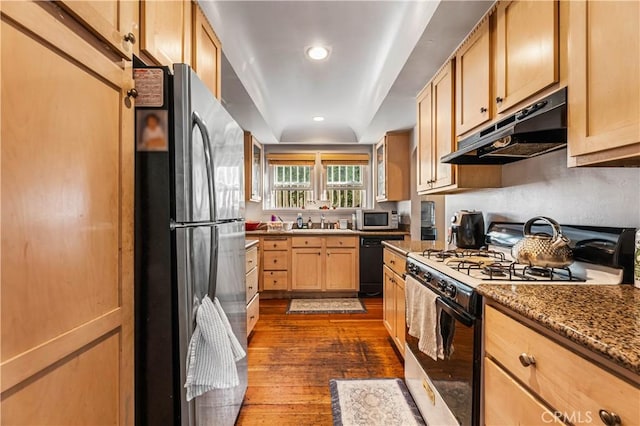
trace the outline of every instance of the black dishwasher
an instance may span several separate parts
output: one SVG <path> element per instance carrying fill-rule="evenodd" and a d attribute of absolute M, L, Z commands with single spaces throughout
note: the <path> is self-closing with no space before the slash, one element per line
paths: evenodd
<path fill-rule="evenodd" d="M 404 240 L 404 235 L 391 235 L 379 234 L 375 235 L 360 236 L 360 297 L 378 297 L 382 295 L 383 289 L 383 248 L 382 241 L 389 240 Z"/>

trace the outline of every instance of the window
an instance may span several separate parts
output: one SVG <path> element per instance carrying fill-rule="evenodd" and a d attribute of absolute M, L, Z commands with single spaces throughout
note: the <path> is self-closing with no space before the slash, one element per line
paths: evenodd
<path fill-rule="evenodd" d="M 366 205 L 366 191 L 364 177 L 364 166 L 360 165 L 330 165 L 326 167 L 326 181 L 327 195 L 330 205 L 339 208 L 360 208 Z"/>
<path fill-rule="evenodd" d="M 311 200 L 313 191 L 311 175 L 312 175 L 312 166 L 280 165 L 270 166 L 273 184 L 272 188 L 273 208 L 279 209 L 284 208 L 303 208 L 307 202 Z"/>

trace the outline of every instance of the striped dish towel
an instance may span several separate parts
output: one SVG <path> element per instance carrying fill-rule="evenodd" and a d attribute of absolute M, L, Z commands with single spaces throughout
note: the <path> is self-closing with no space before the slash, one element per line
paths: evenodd
<path fill-rule="evenodd" d="M 220 389 L 231 388 L 239 385 L 239 380 L 236 362 L 245 357 L 246 353 L 233 332 L 230 323 L 217 298 L 212 301 L 209 297 L 205 296 L 197 310 L 196 319 L 196 326 L 188 347 L 187 366 L 187 376 L 185 386 L 187 390 L 187 402 L 213 389 Z"/>

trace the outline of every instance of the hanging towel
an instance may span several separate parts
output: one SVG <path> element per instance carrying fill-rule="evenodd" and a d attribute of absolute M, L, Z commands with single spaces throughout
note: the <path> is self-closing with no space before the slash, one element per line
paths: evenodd
<path fill-rule="evenodd" d="M 197 309 L 196 318 L 196 326 L 189 344 L 187 358 L 187 378 L 184 386 L 187 390 L 187 401 L 214 389 L 220 389 L 231 388 L 239 385 L 239 380 L 236 362 L 245 357 L 246 353 L 233 332 L 230 323 L 217 298 L 212 300 L 206 295 Z"/>
<path fill-rule="evenodd" d="M 444 354 L 441 333 L 440 335 L 439 313 L 436 304 L 438 295 L 420 283 L 411 276 L 407 276 L 405 287 L 408 334 L 418 339 L 418 349 L 435 360 L 440 359 L 444 359 Z"/>

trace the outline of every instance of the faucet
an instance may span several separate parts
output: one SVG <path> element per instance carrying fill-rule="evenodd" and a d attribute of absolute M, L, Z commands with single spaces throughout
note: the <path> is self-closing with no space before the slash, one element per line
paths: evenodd
<path fill-rule="evenodd" d="M 325 228 L 325 216 L 323 213 L 321 216 L 321 221 L 320 228 L 323 229 Z"/>

